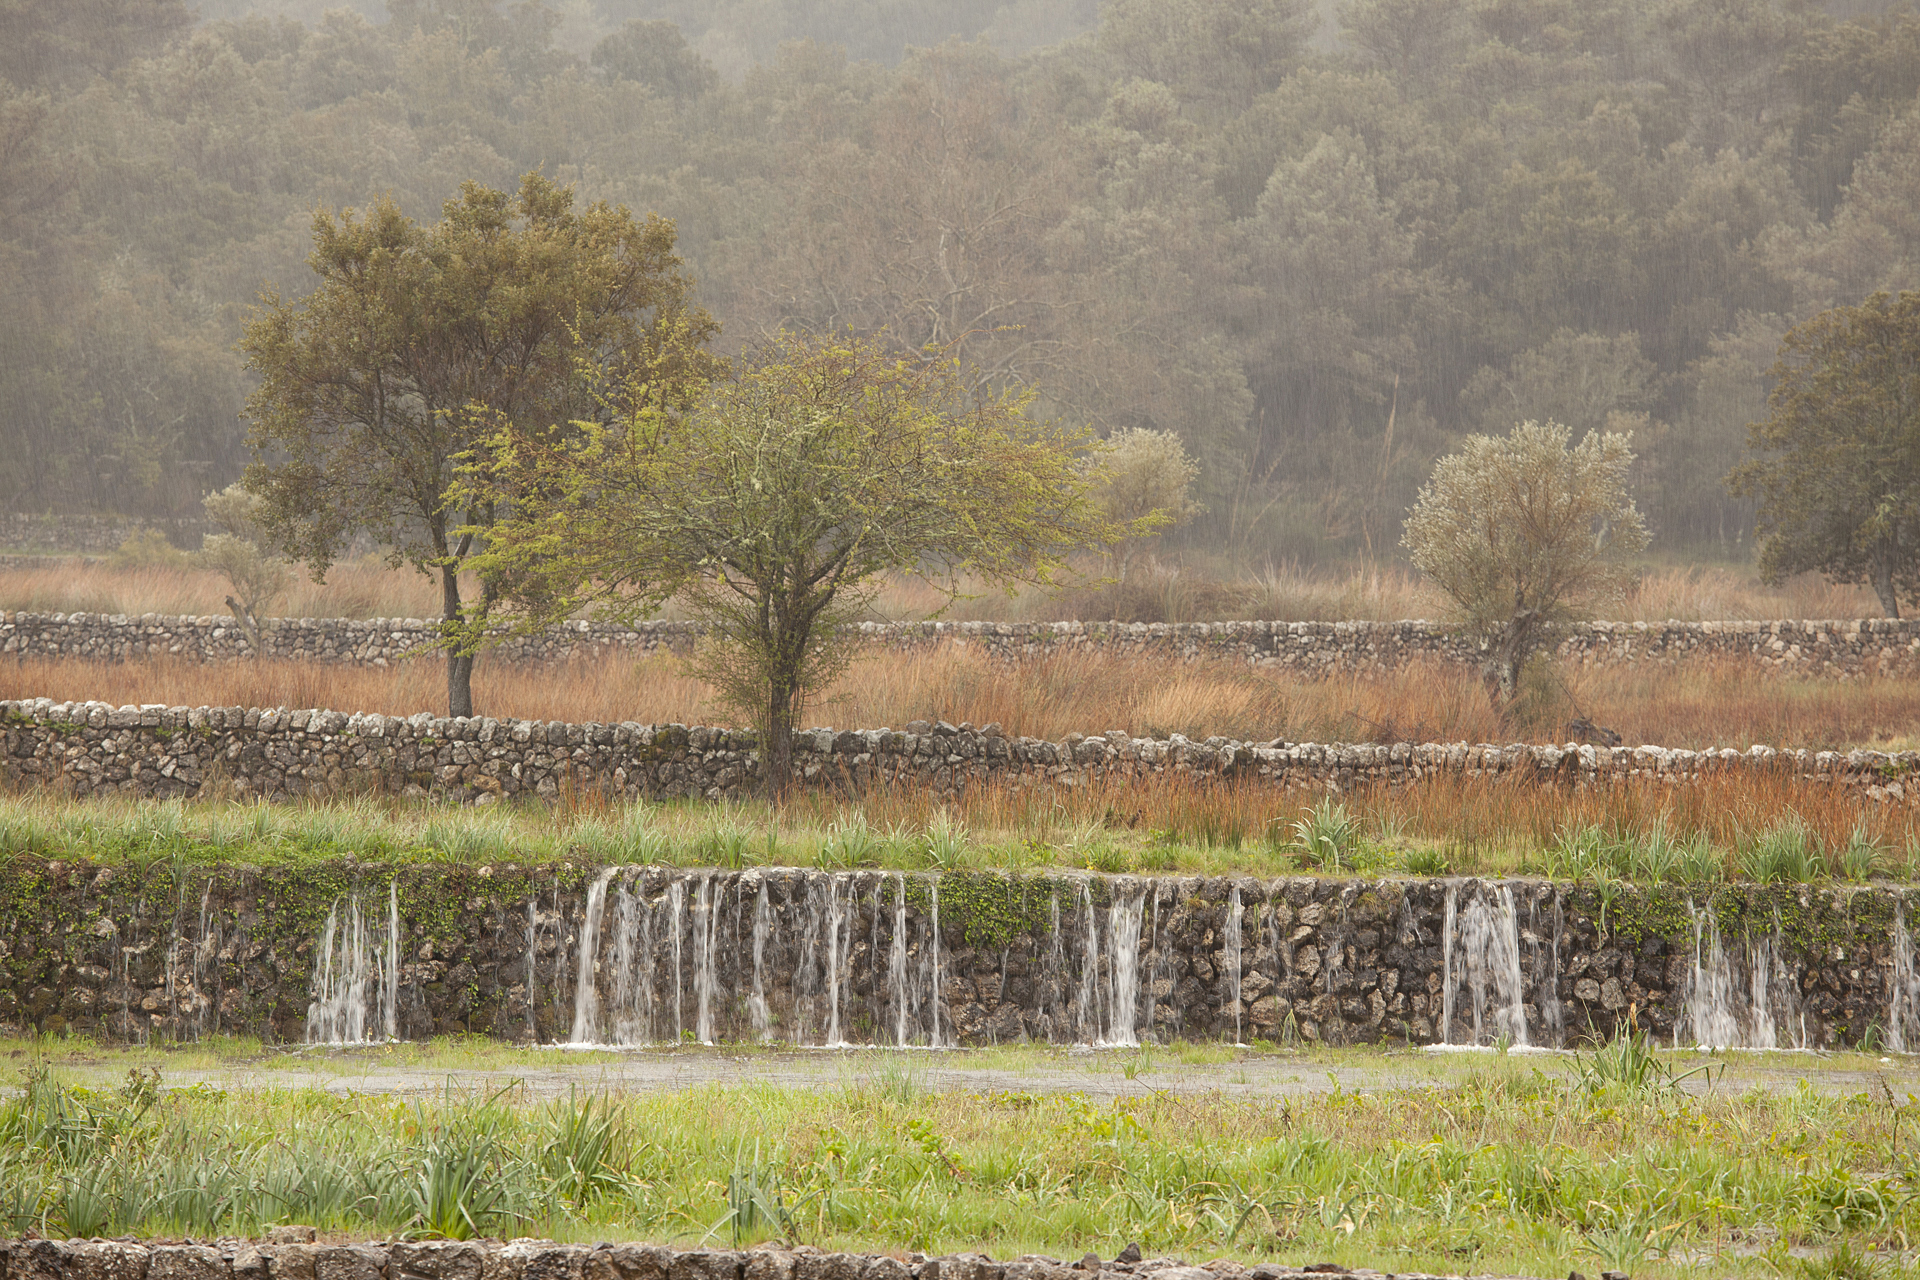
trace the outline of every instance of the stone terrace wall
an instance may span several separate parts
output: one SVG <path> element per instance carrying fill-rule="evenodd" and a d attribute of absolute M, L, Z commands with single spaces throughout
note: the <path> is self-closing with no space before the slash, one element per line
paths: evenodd
<path fill-rule="evenodd" d="M 1130 1280 L 1134 1277 L 1176 1280 L 1323 1280 L 1330 1274 L 1364 1280 L 1396 1280 L 1383 1273 L 1328 1264 L 1305 1267 L 1264 1262 L 1247 1265 L 1216 1258 L 1200 1269 L 1170 1258 L 1140 1259 L 1134 1246 L 1127 1261 L 1104 1261 L 1092 1254 L 1074 1263 L 1033 1255 L 999 1263 L 979 1253 L 930 1257 L 825 1253 L 813 1247 L 680 1251 L 650 1244 L 562 1244 L 549 1241 L 393 1241 L 334 1245 L 308 1244 L 314 1233 L 303 1228 L 276 1228 L 267 1241 L 227 1240 L 197 1243 L 27 1240 L 0 1241 L 0 1280 Z M 1397 1280 L 1438 1280 L 1419 1273 L 1402 1272 Z"/>
<path fill-rule="evenodd" d="M 860 624 L 868 644 L 907 651 L 952 643 L 1008 660 L 1072 652 L 1226 659 L 1309 674 L 1389 669 L 1415 660 L 1478 663 L 1479 649 L 1431 622 L 1247 622 L 1185 624 L 944 622 Z M 1840 677 L 1920 672 L 1920 620 L 1869 620 L 1580 624 L 1557 647 L 1562 659 L 1581 665 L 1614 665 L 1710 658 L 1748 661 L 1783 672 Z M 248 656 L 252 647 L 232 618 L 0 612 L 0 654 L 116 660 L 162 654 L 190 660 L 222 660 Z M 264 651 L 270 657 L 383 665 L 421 654 L 436 635 L 434 622 L 413 619 L 276 619 L 265 626 Z M 699 630 L 693 623 L 658 622 L 630 627 L 576 621 L 535 636 L 505 636 L 490 653 L 508 662 L 550 661 L 611 652 L 685 649 Z"/>
<path fill-rule="evenodd" d="M 737 797 L 752 790 L 759 761 L 751 734 L 725 728 L 432 717 L 424 712 L 408 718 L 318 710 L 112 706 L 39 700 L 0 701 L 0 783 L 49 785 L 73 792 L 189 798 L 214 785 L 229 794 L 273 798 L 376 792 L 484 803 L 511 797 L 555 797 L 564 787 L 625 798 Z M 1118 732 L 1053 741 L 1007 737 L 996 724 L 980 728 L 914 721 L 902 731 L 813 729 L 796 736 L 795 771 L 806 784 L 847 790 L 910 785 L 946 792 L 978 785 L 1061 786 L 1162 777 L 1222 779 L 1285 790 L 1407 785 L 1440 778 L 1489 778 L 1580 787 L 1639 781 L 1678 784 L 1731 773 L 1779 774 L 1857 788 L 1876 801 L 1915 803 L 1920 789 L 1910 783 L 1920 752 L 1749 750 L 1437 743 L 1380 745 L 1137 738 Z"/>
<path fill-rule="evenodd" d="M 1912 1046 L 1920 1029 L 1911 950 L 1898 956 L 1906 891 L 1893 886 L 1613 886 L 1604 901 L 1594 887 L 1541 881 L 1135 876 L 625 867 L 580 866 L 327 863 L 294 868 L 107 866 L 13 856 L 0 869 L 0 1031 L 86 1034 L 121 1041 L 248 1033 L 279 1043 L 309 1039 L 309 1007 L 325 997 L 314 960 L 327 937 L 337 977 L 360 951 L 366 1039 L 385 1039 L 382 956 L 397 953 L 391 1032 L 406 1041 L 465 1031 L 518 1042 L 563 1043 L 573 1032 L 583 937 L 594 936 L 600 1012 L 645 1023 L 626 1043 L 679 1042 L 683 1030 L 722 1042 L 891 1043 L 904 1001 L 912 1033 L 934 1028 L 936 1043 L 1252 1040 L 1358 1043 L 1565 1044 L 1609 1036 L 1632 1020 L 1664 1042 L 1719 1035 L 1715 1043 L 1774 1046 L 1831 1047 L 1867 1038 Z M 617 1008 L 620 966 L 631 966 L 630 1007 Z M 1113 922 L 1130 905 L 1131 941 Z"/>

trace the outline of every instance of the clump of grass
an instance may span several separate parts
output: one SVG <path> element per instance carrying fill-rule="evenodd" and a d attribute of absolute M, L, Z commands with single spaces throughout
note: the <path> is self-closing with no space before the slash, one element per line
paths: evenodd
<path fill-rule="evenodd" d="M 1739 849 L 1739 864 L 1745 878 L 1761 883 L 1796 883 L 1822 878 L 1826 873 L 1826 865 L 1817 847 L 1816 839 L 1805 823 L 1797 815 L 1774 821 L 1758 832 Z"/>
<path fill-rule="evenodd" d="M 1291 846 L 1304 866 L 1336 874 L 1349 866 L 1359 841 L 1359 826 L 1345 805 L 1334 801 L 1331 797 L 1323 797 L 1319 802 L 1302 810 L 1302 816 L 1291 824 Z"/>

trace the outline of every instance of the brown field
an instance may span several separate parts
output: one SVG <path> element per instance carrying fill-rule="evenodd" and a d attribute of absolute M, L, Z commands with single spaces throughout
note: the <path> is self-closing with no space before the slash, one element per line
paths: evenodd
<path fill-rule="evenodd" d="M 999 667 L 964 651 L 941 649 L 912 654 L 880 651 L 860 660 L 810 707 L 808 722 L 844 727 L 898 727 L 917 719 L 1000 724 L 1012 734 L 1048 738 L 1118 729 L 1140 736 L 1227 736 L 1243 740 L 1346 741 L 1564 741 L 1568 719 L 1582 713 L 1622 734 L 1626 743 L 1692 748 L 1751 746 L 1903 749 L 1914 744 L 1920 720 L 1920 681 L 1879 677 L 1842 682 L 1757 675 L 1753 667 L 1733 662 L 1553 672 L 1535 681 L 1520 714 L 1503 721 L 1492 710 L 1473 670 L 1442 664 L 1419 664 L 1386 675 L 1308 680 L 1222 661 L 1173 666 L 1157 661 L 1079 654 Z M 443 666 L 432 657 L 385 669 L 276 661 L 199 664 L 164 658 L 109 663 L 0 659 L 0 697 L 191 705 L 318 707 L 402 715 L 445 711 Z M 475 673 L 475 702 L 484 714 L 534 719 L 738 724 L 739 720 L 671 657 L 616 657 L 540 666 L 510 666 L 482 657 Z"/>
<path fill-rule="evenodd" d="M 1300 620 L 1393 620 L 1442 616 L 1445 602 L 1401 567 L 1318 572 L 1283 566 L 1227 579 L 1155 561 L 1121 588 L 985 593 L 953 603 L 941 616 L 961 620 L 1028 621 L 1115 617 L 1129 621 Z M 223 614 L 229 586 L 216 572 L 195 568 L 184 556 L 172 564 L 118 565 L 108 560 L 48 559 L 45 564 L 0 569 L 0 610 L 205 616 Z M 1858 587 L 1833 587 L 1808 574 L 1775 588 L 1764 587 L 1747 571 L 1724 568 L 1648 569 L 1629 598 L 1607 612 L 1620 620 L 1657 622 L 1763 618 L 1844 618 L 1877 616 L 1879 609 L 1870 592 Z M 269 613 L 287 617 L 418 617 L 438 615 L 439 597 L 435 582 L 409 568 L 391 569 L 375 556 L 335 565 L 323 586 L 302 575 Z M 905 579 L 890 584 L 875 603 L 876 615 L 890 619 L 925 618 L 941 610 L 945 598 L 921 581 Z"/>

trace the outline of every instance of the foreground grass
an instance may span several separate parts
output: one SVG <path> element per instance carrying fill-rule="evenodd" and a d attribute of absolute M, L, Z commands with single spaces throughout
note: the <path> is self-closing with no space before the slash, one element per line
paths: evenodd
<path fill-rule="evenodd" d="M 881 1057 L 822 1087 L 708 1085 L 668 1093 L 590 1095 L 535 1102 L 517 1088 L 413 1100 L 302 1089 L 169 1089 L 151 1071 L 137 1068 L 119 1088 L 85 1089 L 29 1056 L 20 1092 L 0 1106 L 0 1229 L 68 1234 L 233 1234 L 290 1221 L 348 1233 L 492 1234 L 736 1244 L 777 1236 L 830 1249 L 989 1250 L 993 1255 L 1111 1253 L 1132 1239 L 1152 1253 L 1345 1262 L 1392 1269 L 1547 1275 L 1609 1269 L 1662 1277 L 1711 1259 L 1714 1275 L 1793 1274 L 1798 1254 L 1864 1267 L 1905 1248 L 1916 1227 L 1913 1097 L 1881 1084 L 1875 1093 L 1685 1091 L 1666 1060 L 1617 1044 L 1592 1057 L 1538 1064 L 1488 1057 L 1452 1069 L 1432 1085 L 1267 1099 L 1153 1092 L 1102 1102 L 1075 1092 L 935 1092 L 908 1056 Z"/>
<path fill-rule="evenodd" d="M 611 802 L 594 795 L 566 795 L 556 807 L 537 802 L 469 808 L 371 795 L 313 803 L 72 799 L 42 789 L 0 794 L 0 854 L 137 866 L 306 865 L 350 859 L 376 866 L 446 862 L 473 865 L 562 863 L 947 871 L 1001 869 L 1015 874 L 1074 869 L 1140 874 L 1531 875 L 1578 880 L 1687 883 L 1906 880 L 1920 876 L 1920 815 L 1840 786 L 1770 774 L 1728 774 L 1691 785 L 1631 784 L 1582 790 L 1494 779 L 1453 779 L 1342 796 L 1279 792 L 1257 783 L 1189 780 L 1176 775 L 1071 788 L 981 787 L 955 796 L 902 786 L 854 800 L 809 791 L 778 807 L 762 802 Z"/>

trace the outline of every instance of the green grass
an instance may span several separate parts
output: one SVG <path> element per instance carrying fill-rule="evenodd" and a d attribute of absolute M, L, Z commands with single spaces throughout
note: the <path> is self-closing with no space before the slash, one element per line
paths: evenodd
<path fill-rule="evenodd" d="M 1011 828 L 972 827 L 960 811 L 936 806 L 918 823 L 900 819 L 879 827 L 856 805 L 776 809 L 761 803 L 678 802 L 551 808 L 542 804 L 471 807 L 367 797 L 312 803 L 71 799 L 40 791 L 0 794 L 0 854 L 129 866 L 313 866 L 350 860 L 379 865 L 450 863 L 474 866 L 641 863 L 737 868 L 760 865 L 898 870 L 1077 869 L 1133 874 L 1538 875 L 1568 880 L 1689 883 L 1897 878 L 1912 874 L 1916 850 L 1892 848 L 1861 823 L 1829 846 L 1795 817 L 1775 822 L 1721 849 L 1698 831 L 1682 836 L 1659 817 L 1642 827 L 1564 825 L 1542 846 L 1513 837 L 1467 843 L 1409 836 L 1391 814 L 1367 817 L 1329 798 L 1309 806 L 1281 798 L 1263 836 L 1227 840 L 1211 829 L 1140 829 L 1110 811 L 1106 820 L 1043 812 Z"/>
<path fill-rule="evenodd" d="M 829 1249 L 985 1250 L 995 1255 L 1110 1253 L 1132 1239 L 1154 1254 L 1333 1261 L 1391 1269 L 1544 1275 L 1618 1268 L 1639 1277 L 1681 1274 L 1678 1257 L 1712 1256 L 1714 1276 L 1813 1273 L 1792 1251 L 1874 1267 L 1920 1228 L 1910 1094 L 1709 1090 L 1676 1086 L 1680 1070 L 1641 1043 L 1541 1065 L 1498 1058 L 1435 1062 L 1425 1083 L 1263 1099 L 1152 1090 L 1152 1076 L 1180 1069 L 1180 1046 L 1117 1056 L 1102 1069 L 1134 1070 L 1145 1091 L 1112 1101 L 1073 1092 L 939 1091 L 913 1055 L 850 1056 L 837 1081 L 804 1088 L 715 1084 L 668 1092 L 531 1098 L 517 1086 L 406 1098 L 287 1087 L 169 1089 L 147 1063 L 187 1058 L 27 1042 L 21 1084 L 0 1106 L 0 1229 L 85 1234 L 235 1234 L 290 1221 L 353 1234 L 516 1235 L 743 1244 L 772 1235 Z M 443 1042 L 435 1063 L 508 1065 L 511 1052 Z M 76 1082 L 110 1062 L 134 1066 L 119 1084 Z M 1351 1053 L 1302 1059 L 1302 1069 L 1363 1058 Z M 1743 1242 L 1759 1237 L 1776 1242 L 1760 1255 Z"/>

